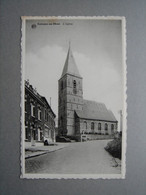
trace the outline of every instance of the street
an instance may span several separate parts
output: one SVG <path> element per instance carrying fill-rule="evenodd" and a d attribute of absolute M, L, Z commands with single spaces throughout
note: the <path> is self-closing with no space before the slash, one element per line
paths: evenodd
<path fill-rule="evenodd" d="M 109 154 L 109 153 L 104 150 L 104 148 L 109 141 L 110 140 L 98 140 L 94 141 L 70 143 L 67 147 L 60 150 L 49 153 L 36 157 L 31 158 L 25 160 L 25 167 L 26 173 L 39 173 L 60 174 L 120 174 L 121 170 L 120 169 L 122 168 L 118 167 L 113 167 L 112 164 L 113 158 Z"/>

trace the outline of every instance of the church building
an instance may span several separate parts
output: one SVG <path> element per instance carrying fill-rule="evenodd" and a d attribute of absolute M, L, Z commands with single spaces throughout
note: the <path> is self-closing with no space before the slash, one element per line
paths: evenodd
<path fill-rule="evenodd" d="M 69 47 L 64 67 L 62 73 L 61 77 L 58 82 L 58 120 L 58 127 L 59 135 L 61 135 L 73 138 L 74 137 L 78 138 L 78 140 L 82 140 L 84 138 L 85 140 L 96 139 L 107 139 L 112 137 L 117 130 L 117 121 L 114 115 L 111 111 L 106 108 L 105 104 L 93 101 L 83 99 L 83 84 L 82 86 L 83 79 L 79 72 L 72 53 L 70 46 Z"/>

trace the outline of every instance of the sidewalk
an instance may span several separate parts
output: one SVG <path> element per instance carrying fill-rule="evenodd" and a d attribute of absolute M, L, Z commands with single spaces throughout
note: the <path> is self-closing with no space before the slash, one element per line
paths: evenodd
<path fill-rule="evenodd" d="M 42 155 L 47 153 L 56 151 L 64 148 L 68 146 L 70 143 L 60 143 L 56 142 L 58 143 L 54 143 L 54 145 L 46 146 L 36 146 L 26 147 L 25 150 L 25 159 L 26 159 Z"/>

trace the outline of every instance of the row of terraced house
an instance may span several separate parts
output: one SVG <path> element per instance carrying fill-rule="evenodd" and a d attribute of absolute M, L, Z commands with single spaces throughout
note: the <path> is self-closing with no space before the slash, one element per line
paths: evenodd
<path fill-rule="evenodd" d="M 51 108 L 51 107 L 45 97 L 41 96 L 33 87 L 33 86 L 29 84 L 29 81 L 25 81 L 25 140 L 26 146 L 32 145 L 33 146 L 38 145 L 42 145 L 46 140 L 49 144 L 51 142 L 55 142 L 55 118 L 56 116 Z"/>

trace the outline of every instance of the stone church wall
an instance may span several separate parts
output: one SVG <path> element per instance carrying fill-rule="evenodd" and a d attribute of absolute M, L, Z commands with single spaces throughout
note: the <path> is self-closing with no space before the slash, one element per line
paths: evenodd
<path fill-rule="evenodd" d="M 115 123 L 113 122 L 100 121 L 90 120 L 80 119 L 80 132 L 81 134 L 84 133 L 90 134 L 91 133 L 107 135 L 110 135 L 117 131 L 117 125 L 115 121 Z M 105 125 L 106 123 L 108 127 L 106 131 L 105 129 Z M 92 123 L 94 124 L 94 128 L 92 130 Z M 99 127 L 99 122 L 101 125 L 101 130 Z M 112 126 L 113 124 L 113 128 L 112 130 Z"/>

